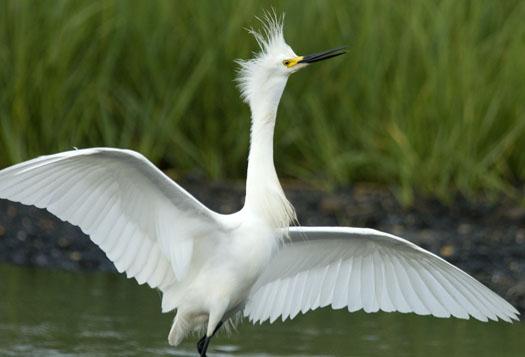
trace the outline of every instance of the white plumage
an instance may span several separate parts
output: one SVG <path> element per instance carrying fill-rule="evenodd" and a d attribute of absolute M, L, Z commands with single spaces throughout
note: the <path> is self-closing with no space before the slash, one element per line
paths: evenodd
<path fill-rule="evenodd" d="M 252 289 L 248 303 L 244 310 L 244 315 L 254 322 L 275 321 L 279 316 L 283 320 L 320 307 L 330 306 L 335 309 L 347 308 L 351 312 L 362 309 L 366 312 L 386 311 L 413 312 L 422 315 L 465 318 L 472 316 L 482 321 L 503 319 L 508 322 L 517 318 L 517 311 L 504 300 L 464 272 L 437 256 L 401 238 L 372 229 L 341 227 L 290 227 L 289 232 L 290 240 L 278 252 Z"/>
<path fill-rule="evenodd" d="M 169 342 L 177 346 L 190 331 L 205 328 L 206 334 L 198 343 L 199 354 L 205 355 L 209 340 L 221 324 L 241 312 L 253 322 L 284 320 L 329 304 L 335 309 L 412 312 L 439 317 L 475 318 L 484 321 L 517 319 L 518 313 L 511 305 L 467 274 L 433 254 L 401 238 L 371 229 L 324 227 L 288 227 L 295 218 L 295 214 L 280 185 L 273 162 L 273 137 L 277 108 L 289 75 L 311 63 L 344 53 L 339 49 L 307 56 L 297 56 L 284 40 L 281 21 L 271 16 L 265 25 L 265 35 L 254 33 L 262 49 L 254 59 L 240 62 L 239 82 L 243 97 L 250 107 L 252 114 L 251 140 L 248 165 L 245 204 L 241 211 L 226 216 L 211 211 L 165 175 L 140 154 L 133 151 L 107 148 L 76 150 L 38 158 L 0 171 L 0 197 L 46 209 L 61 219 L 78 226 L 105 252 L 120 272 L 163 292 L 162 312 L 178 310 L 169 335 Z"/>

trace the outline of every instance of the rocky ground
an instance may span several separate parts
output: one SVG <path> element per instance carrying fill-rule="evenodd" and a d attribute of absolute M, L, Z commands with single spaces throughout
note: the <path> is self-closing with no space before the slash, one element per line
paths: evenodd
<path fill-rule="evenodd" d="M 301 225 L 346 225 L 371 227 L 402 236 L 443 257 L 466 271 L 499 293 L 524 313 L 525 309 L 525 208 L 505 199 L 492 203 L 483 200 L 473 203 L 459 197 L 447 206 L 433 200 L 417 200 L 412 208 L 402 208 L 390 191 L 364 186 L 358 186 L 329 193 L 289 183 L 286 193 L 296 208 Z M 57 219 L 46 211 L 6 201 L 0 199 L 0 261 L 14 264 L 77 270 L 94 270 L 115 271 L 112 263 L 108 261 L 103 252 L 75 227 Z M 188 180 L 182 185 L 210 207 L 224 213 L 232 212 L 241 207 L 244 191 L 243 184 L 229 183 L 206 185 L 196 181 Z"/>

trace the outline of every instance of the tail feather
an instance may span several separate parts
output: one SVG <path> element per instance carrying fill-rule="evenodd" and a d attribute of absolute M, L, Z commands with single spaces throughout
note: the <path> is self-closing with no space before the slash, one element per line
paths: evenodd
<path fill-rule="evenodd" d="M 168 337 L 168 341 L 170 345 L 175 346 L 179 345 L 184 339 L 190 331 L 190 327 L 187 320 L 178 312 L 175 317 L 171 328 Z"/>

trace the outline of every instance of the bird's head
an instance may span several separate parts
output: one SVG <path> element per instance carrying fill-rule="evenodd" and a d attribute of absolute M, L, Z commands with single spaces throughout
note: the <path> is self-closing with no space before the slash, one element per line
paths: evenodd
<path fill-rule="evenodd" d="M 268 13 L 261 21 L 263 29 L 259 32 L 251 29 L 249 31 L 256 39 L 260 48 L 260 52 L 254 54 L 254 58 L 247 60 L 238 60 L 237 62 L 240 66 L 237 79 L 243 99 L 252 105 L 254 100 L 269 95 L 279 100 L 289 75 L 296 72 L 312 63 L 335 57 L 345 53 L 345 47 L 340 47 L 326 51 L 307 55 L 297 55 L 290 46 L 286 43 L 283 33 L 283 21 L 284 17 L 279 17 L 272 13 Z"/>

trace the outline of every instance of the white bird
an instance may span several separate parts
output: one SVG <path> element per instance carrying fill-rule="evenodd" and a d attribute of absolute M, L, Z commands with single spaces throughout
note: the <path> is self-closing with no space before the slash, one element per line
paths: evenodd
<path fill-rule="evenodd" d="M 282 21 L 274 16 L 267 19 L 262 33 L 252 32 L 262 49 L 252 60 L 240 61 L 239 82 L 243 98 L 251 108 L 251 137 L 247 174 L 245 204 L 238 213 L 224 215 L 211 211 L 159 170 L 142 155 L 134 151 L 108 148 L 95 148 L 70 151 L 34 159 L 0 171 L 0 197 L 46 209 L 61 219 L 79 227 L 103 250 L 119 271 L 162 292 L 162 312 L 177 311 L 168 338 L 170 345 L 177 345 L 192 331 L 205 330 L 197 345 L 200 355 L 205 356 L 209 341 L 222 324 L 242 315 L 254 323 L 287 319 L 320 307 L 346 308 L 351 312 L 362 309 L 367 312 L 386 311 L 412 312 L 439 317 L 475 318 L 482 321 L 501 319 L 510 322 L 518 319 L 519 312 L 503 299 L 467 274 L 439 257 L 401 238 L 372 229 L 344 227 L 289 227 L 295 220 L 294 209 L 286 198 L 277 176 L 273 160 L 273 139 L 277 108 L 289 76 L 312 63 L 343 54 L 344 50 L 340 48 L 308 56 L 298 56 L 284 40 Z"/>

